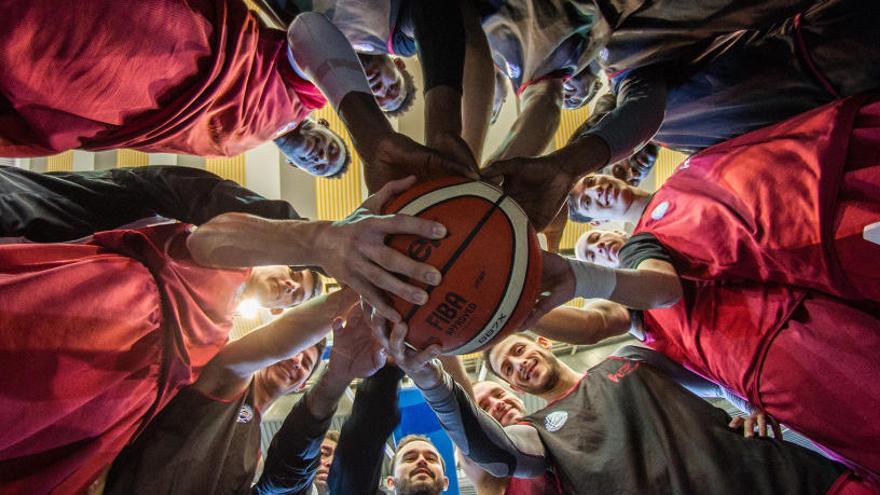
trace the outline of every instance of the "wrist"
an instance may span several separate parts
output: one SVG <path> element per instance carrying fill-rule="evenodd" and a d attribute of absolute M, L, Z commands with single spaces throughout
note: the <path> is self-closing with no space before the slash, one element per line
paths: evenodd
<path fill-rule="evenodd" d="M 385 116 L 380 109 L 371 93 L 353 92 L 346 95 L 339 104 L 339 116 L 346 126 L 357 151 L 368 165 L 373 161 L 379 142 L 385 137 L 395 132 Z"/>
<path fill-rule="evenodd" d="M 617 282 L 615 269 L 601 266 L 586 262 L 571 259 L 567 259 L 569 266 L 574 277 L 575 289 L 575 295 L 587 299 L 609 299 L 613 293 Z"/>
<path fill-rule="evenodd" d="M 610 149 L 604 140 L 595 135 L 587 134 L 577 139 L 549 156 L 553 156 L 560 167 L 574 181 L 605 166 L 610 158 Z"/>
<path fill-rule="evenodd" d="M 424 390 L 435 388 L 442 384 L 442 367 L 440 363 L 436 358 L 427 364 L 422 368 L 416 372 L 410 373 L 409 375 L 413 382 L 419 389 Z"/>
<path fill-rule="evenodd" d="M 307 242 L 303 260 L 295 264 L 306 265 L 313 265 L 320 266 L 326 270 L 326 255 L 333 247 L 332 230 L 332 222 L 328 221 L 311 221 L 303 223 L 297 228 L 293 238 L 302 240 Z"/>

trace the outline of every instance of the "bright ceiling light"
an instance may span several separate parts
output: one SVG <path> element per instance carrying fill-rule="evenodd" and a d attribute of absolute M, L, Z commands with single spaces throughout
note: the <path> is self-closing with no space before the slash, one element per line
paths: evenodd
<path fill-rule="evenodd" d="M 260 306 L 257 300 L 253 298 L 249 298 L 242 301 L 238 306 L 236 310 L 237 314 L 243 317 L 248 319 L 252 319 L 256 317 L 260 308 Z"/>

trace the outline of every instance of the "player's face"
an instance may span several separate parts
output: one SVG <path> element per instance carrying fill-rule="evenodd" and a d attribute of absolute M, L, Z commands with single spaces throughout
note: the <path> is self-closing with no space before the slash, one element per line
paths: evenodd
<path fill-rule="evenodd" d="M 512 386 L 527 393 L 538 394 L 550 390 L 557 382 L 559 378 L 559 366 L 555 356 L 548 350 L 537 343 L 518 336 L 512 336 L 497 344 L 490 353 L 490 361 L 493 369 Z"/>
<path fill-rule="evenodd" d="M 333 439 L 325 438 L 322 442 L 320 448 L 321 456 L 320 464 L 316 472 L 314 483 L 319 492 L 326 493 L 328 489 L 328 477 L 337 444 Z"/>
<path fill-rule="evenodd" d="M 632 204 L 634 197 L 633 191 L 628 184 L 612 176 L 591 174 L 578 181 L 569 194 L 568 201 L 569 208 L 579 214 L 600 221 L 613 220 L 623 217 Z"/>
<path fill-rule="evenodd" d="M 283 360 L 268 367 L 263 370 L 263 378 L 266 382 L 267 388 L 271 388 L 281 395 L 301 390 L 309 376 L 312 370 L 318 364 L 318 351 L 316 347 L 310 347 L 310 348 L 298 354 L 291 358 Z"/>
<path fill-rule="evenodd" d="M 251 293 L 264 308 L 285 308 L 295 306 L 313 297 L 315 285 L 314 274 L 308 270 L 295 270 L 285 265 L 271 265 L 253 268 L 248 284 L 251 289 Z"/>
<path fill-rule="evenodd" d="M 517 397 L 496 383 L 489 381 L 476 383 L 473 387 L 475 400 L 480 408 L 488 413 L 500 423 L 504 426 L 515 424 L 525 415 L 525 408 L 523 402 Z"/>
<path fill-rule="evenodd" d="M 402 70 L 405 66 L 400 59 L 394 59 L 387 55 L 361 55 L 361 59 L 368 82 L 375 98 L 380 107 L 384 111 L 393 111 L 398 109 L 407 96 Z"/>
<path fill-rule="evenodd" d="M 563 108 L 568 109 L 576 109 L 583 106 L 593 99 L 601 87 L 601 82 L 593 74 L 586 70 L 568 79 L 563 82 Z"/>
<path fill-rule="evenodd" d="M 603 230 L 595 229 L 587 232 L 580 237 L 577 242 L 575 248 L 575 255 L 578 260 L 591 262 L 599 265 L 614 268 L 619 267 L 619 252 L 629 236 L 624 232 L 619 230 Z"/>
<path fill-rule="evenodd" d="M 397 454 L 393 473 L 396 492 L 401 495 L 434 495 L 442 493 L 449 481 L 445 477 L 440 455 L 436 448 L 432 444 L 421 441 L 412 441 L 404 445 Z"/>
<path fill-rule="evenodd" d="M 323 177 L 333 176 L 339 172 L 345 163 L 348 151 L 340 136 L 334 133 L 325 122 L 317 122 L 307 119 L 293 130 L 279 137 L 276 141 L 283 150 L 286 157 L 295 166 L 314 176 Z"/>

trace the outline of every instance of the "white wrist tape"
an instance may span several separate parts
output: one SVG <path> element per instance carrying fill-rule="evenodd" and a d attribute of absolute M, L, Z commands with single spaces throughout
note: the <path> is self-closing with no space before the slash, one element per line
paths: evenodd
<path fill-rule="evenodd" d="M 344 96 L 351 92 L 360 92 L 372 94 L 359 59 L 345 36 L 323 15 L 313 12 L 307 12 L 297 16 L 288 28 L 288 57 L 292 66 L 297 73 L 317 86 L 336 110 Z"/>
<path fill-rule="evenodd" d="M 568 258 L 568 261 L 575 277 L 575 281 L 576 285 L 575 292 L 577 296 L 589 299 L 594 298 L 608 299 L 614 291 L 616 284 L 616 273 L 615 269 L 605 267 Z"/>

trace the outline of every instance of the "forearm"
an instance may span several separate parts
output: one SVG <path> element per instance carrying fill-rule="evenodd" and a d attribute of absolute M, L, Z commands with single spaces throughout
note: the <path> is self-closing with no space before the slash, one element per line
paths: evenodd
<path fill-rule="evenodd" d="M 353 378 L 345 375 L 334 370 L 331 364 L 318 381 L 309 391 L 304 398 L 306 402 L 306 406 L 311 416 L 323 420 L 331 417 L 335 412 L 340 400 L 351 383 Z"/>
<path fill-rule="evenodd" d="M 549 79 L 528 87 L 522 94 L 523 110 L 515 121 L 505 141 L 490 161 L 522 156 L 527 157 L 538 156 L 545 150 L 552 140 L 560 122 L 562 98 L 562 82 L 558 79 Z"/>
<path fill-rule="evenodd" d="M 632 309 L 648 309 L 671 306 L 681 298 L 682 292 L 681 284 L 675 269 L 667 262 L 656 260 L 647 260 L 636 269 L 618 269 L 603 267 L 587 262 L 568 260 L 576 281 L 575 296 L 591 299 L 596 298 L 606 299 Z"/>
<path fill-rule="evenodd" d="M 332 322 L 335 317 L 342 315 L 357 301 L 357 295 L 348 288 L 309 301 L 288 311 L 282 316 L 227 345 L 211 362 L 216 366 L 222 367 L 234 376 L 248 377 L 262 368 L 291 357 L 316 344 L 330 331 Z"/>
<path fill-rule="evenodd" d="M 626 158 L 653 138 L 663 121 L 666 105 L 667 86 L 658 69 L 647 69 L 637 74 L 635 73 L 621 84 L 617 99 L 617 107 L 606 115 L 592 128 L 576 131 L 576 141 L 591 135 L 600 138 L 608 147 L 609 154 L 603 166 Z"/>
<path fill-rule="evenodd" d="M 358 387 L 352 407 L 351 415 L 342 428 L 328 479 L 330 493 L 359 493 L 363 487 L 378 487 L 386 441 L 399 422 L 400 414 L 397 404 L 400 380 L 404 374 L 396 367 L 391 364 L 364 380 Z"/>
<path fill-rule="evenodd" d="M 470 458 L 496 477 L 533 477 L 541 475 L 547 470 L 548 464 L 544 448 L 534 427 L 520 425 L 504 428 L 494 419 L 476 406 L 460 386 L 456 385 L 450 376 L 437 367 L 435 379 L 416 382 L 427 402 L 437 415 L 441 424 L 465 456 Z"/>
<path fill-rule="evenodd" d="M 464 64 L 462 100 L 462 137 L 470 148 L 477 162 L 481 163 L 485 139 L 491 118 L 494 92 L 494 67 L 488 42 L 481 25 L 478 13 L 469 0 L 461 0 L 466 39 L 466 48 Z"/>
<path fill-rule="evenodd" d="M 469 397 L 473 398 L 474 396 L 472 384 L 462 363 L 460 358 L 455 355 L 442 355 L 437 358 L 441 363 L 444 369 L 452 378 L 455 383 L 462 387 Z"/>
<path fill-rule="evenodd" d="M 259 480 L 253 488 L 253 492 L 261 495 L 276 494 L 305 494 L 311 485 L 320 462 L 320 445 L 330 425 L 332 414 L 324 417 L 317 417 L 310 413 L 307 403 L 310 391 L 294 407 L 288 415 L 281 428 L 272 440 L 266 458 L 263 472 Z"/>
<path fill-rule="evenodd" d="M 329 222 L 316 222 L 292 220 L 273 220 L 242 213 L 226 213 L 213 218 L 193 232 L 187 240 L 187 246 L 194 260 L 201 265 L 219 267 L 240 267 L 270 265 L 320 265 L 319 252 L 316 243 L 322 230 L 328 226 Z"/>
<path fill-rule="evenodd" d="M 624 307 L 618 304 L 603 300 L 592 300 L 582 309 L 571 307 L 561 306 L 551 311 L 540 319 L 532 329 L 536 333 L 552 340 L 580 345 L 591 345 L 611 336 L 622 335 L 629 331 L 630 325 L 629 311 Z"/>

